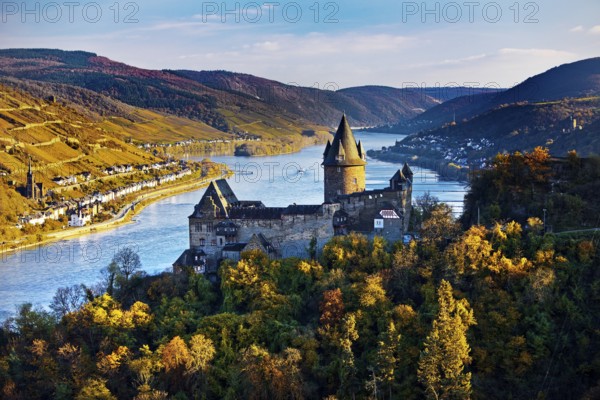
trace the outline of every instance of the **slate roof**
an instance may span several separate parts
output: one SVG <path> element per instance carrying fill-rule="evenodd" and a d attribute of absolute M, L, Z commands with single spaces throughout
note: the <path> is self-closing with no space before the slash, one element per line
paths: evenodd
<path fill-rule="evenodd" d="M 211 181 L 198 205 L 195 207 L 195 211 L 189 218 L 202 218 L 202 214 L 201 210 L 212 201 L 218 208 L 221 215 L 226 216 L 228 208 L 233 204 L 239 202 L 237 198 L 226 180 L 220 178 L 219 180 Z"/>
<path fill-rule="evenodd" d="M 234 203 L 232 205 L 233 207 L 250 208 L 265 208 L 264 202 L 263 204 L 262 201 L 256 200 L 241 200 Z"/>
<path fill-rule="evenodd" d="M 225 179 L 220 179 L 212 182 L 216 187 L 220 193 L 220 196 L 226 200 L 228 206 L 239 201 L 233 191 Z"/>
<path fill-rule="evenodd" d="M 269 252 L 270 252 L 274 251 L 274 247 L 262 233 L 258 233 L 260 234 L 256 235 L 261 245 Z"/>
<path fill-rule="evenodd" d="M 281 219 L 285 208 L 266 207 L 264 208 L 232 208 L 229 212 L 229 217 L 232 219 L 242 219 L 253 220 L 257 219 L 272 220 L 276 220 Z"/>
<path fill-rule="evenodd" d="M 206 253 L 202 250 L 186 249 L 180 256 L 173 265 L 178 267 L 187 266 L 194 266 L 202 264 L 202 257 L 206 257 Z"/>
<path fill-rule="evenodd" d="M 360 151 L 351 129 L 344 114 L 337 131 L 331 144 L 326 146 L 324 157 L 323 166 L 362 166 L 366 165 L 364 150 Z"/>
<path fill-rule="evenodd" d="M 223 252 L 241 252 L 247 245 L 247 243 L 230 243 L 225 245 L 222 249 Z"/>
<path fill-rule="evenodd" d="M 406 181 L 406 178 L 401 170 L 397 170 L 397 171 L 390 180 L 391 181 L 397 181 L 402 182 Z"/>
<path fill-rule="evenodd" d="M 321 205 L 298 205 L 294 204 L 287 207 L 283 212 L 284 215 L 310 215 L 319 214 L 321 210 Z"/>

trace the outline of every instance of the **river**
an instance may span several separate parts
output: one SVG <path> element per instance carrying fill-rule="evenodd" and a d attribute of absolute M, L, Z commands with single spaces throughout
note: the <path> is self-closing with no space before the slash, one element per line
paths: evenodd
<path fill-rule="evenodd" d="M 0 321 L 15 312 L 17 305 L 29 302 L 46 308 L 58 288 L 78 284 L 93 285 L 100 280 L 100 270 L 108 264 L 117 250 L 126 246 L 132 246 L 139 253 L 143 270 L 151 275 L 171 269 L 171 265 L 188 245 L 187 218 L 203 194 L 204 188 L 196 191 L 170 197 L 148 206 L 135 219 L 134 223 L 120 226 L 110 230 L 11 253 L 0 252 Z M 266 206 L 286 206 L 293 203 L 302 204 L 320 204 L 323 200 L 323 174 L 320 164 L 322 158 L 323 146 L 313 146 L 293 154 L 263 157 L 245 157 L 223 156 L 210 157 L 213 161 L 227 163 L 234 171 L 243 171 L 228 180 L 239 200 L 261 200 Z M 460 212 L 465 189 L 464 183 L 449 181 L 440 182 L 435 172 L 413 167 L 414 176 L 413 199 L 427 191 L 453 206 L 456 213 Z M 390 178 L 401 166 L 368 158 L 366 189 L 373 189 L 386 187 Z M 356 140 L 361 140 L 367 150 L 392 145 L 404 136 L 387 134 L 355 132 Z M 299 168 L 305 172 L 298 173 Z"/>

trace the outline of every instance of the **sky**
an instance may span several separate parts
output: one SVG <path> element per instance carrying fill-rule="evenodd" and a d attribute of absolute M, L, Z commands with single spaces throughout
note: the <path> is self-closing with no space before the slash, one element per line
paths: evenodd
<path fill-rule="evenodd" d="M 141 68 L 158 69 L 224 70 L 251 74 L 290 84 L 328 89 L 367 85 L 381 85 L 397 87 L 473 86 L 506 88 L 555 66 L 600 55 L 600 0 L 478 1 L 401 1 L 395 0 L 279 1 L 162 1 L 158 0 L 126 1 L 32 1 L 0 1 L 0 48 L 57 48 L 67 50 L 84 50 Z"/>

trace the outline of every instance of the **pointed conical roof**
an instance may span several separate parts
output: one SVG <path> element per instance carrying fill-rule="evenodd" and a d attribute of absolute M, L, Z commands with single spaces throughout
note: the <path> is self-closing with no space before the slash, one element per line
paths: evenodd
<path fill-rule="evenodd" d="M 331 146 L 327 146 L 324 156 L 323 166 L 362 166 L 366 165 L 366 161 L 362 157 L 359 151 L 359 147 L 356 141 L 344 114 L 341 121 Z"/>
<path fill-rule="evenodd" d="M 337 152 L 336 156 L 337 154 L 336 160 L 344 160 L 346 156 L 346 153 L 344 149 L 344 146 L 340 145 L 341 146 L 338 146 Z"/>
<path fill-rule="evenodd" d="M 405 161 L 402 171 L 403 175 L 407 178 L 411 180 L 412 180 L 413 174 L 413 173 L 408 164 Z"/>
<path fill-rule="evenodd" d="M 359 156 L 362 158 L 360 159 L 366 160 L 366 152 L 363 146 L 361 141 L 359 141 L 358 144 L 358 148 Z"/>
<path fill-rule="evenodd" d="M 399 169 L 390 180 L 390 181 L 401 182 L 406 181 L 406 178 L 401 170 Z"/>
<path fill-rule="evenodd" d="M 326 158 L 331 147 L 331 142 L 332 141 L 328 140 L 325 150 L 323 154 L 323 157 Z"/>

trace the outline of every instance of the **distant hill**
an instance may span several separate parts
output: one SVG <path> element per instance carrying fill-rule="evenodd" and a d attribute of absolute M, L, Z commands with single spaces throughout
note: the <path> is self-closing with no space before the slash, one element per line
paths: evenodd
<path fill-rule="evenodd" d="M 297 87 L 249 75 L 218 71 L 202 72 L 192 71 L 146 70 L 110 60 L 93 53 L 44 49 L 0 49 L 0 77 L 51 83 L 67 97 L 65 88 L 56 85 L 66 85 L 92 91 L 105 97 L 102 101 L 108 110 L 115 109 L 105 98 L 117 100 L 128 105 L 176 115 L 201 121 L 223 132 L 255 134 L 267 138 L 298 135 L 303 130 L 310 129 L 319 130 L 323 125 L 333 129 L 339 121 L 341 113 L 345 111 L 353 126 L 371 126 L 379 124 L 392 124 L 415 116 L 424 110 L 439 104 L 440 100 L 426 94 L 399 89 L 377 87 L 353 88 L 336 91 L 311 88 Z M 79 98 L 78 103 L 86 106 L 92 103 Z M 89 93 L 84 93 L 74 97 L 89 97 Z"/>
<path fill-rule="evenodd" d="M 569 98 L 582 98 L 600 96 L 600 58 L 592 58 L 572 63 L 562 65 L 530 78 L 512 88 L 498 92 L 493 90 L 488 93 L 474 93 L 452 99 L 427 110 L 410 121 L 404 121 L 391 127 L 390 131 L 409 134 L 428 129 L 434 129 L 454 120 L 458 123 L 468 120 L 476 116 L 504 105 L 525 102 L 531 103 L 553 101 Z"/>
<path fill-rule="evenodd" d="M 185 71 L 171 71 L 180 76 L 185 77 L 217 90 L 248 96 L 266 103 L 279 112 L 290 113 L 309 119 L 315 123 L 329 126 L 345 112 L 354 126 L 372 126 L 409 119 L 440 102 L 436 98 L 413 91 L 379 86 L 368 86 L 336 90 L 335 86 L 320 88 L 311 88 L 282 83 L 250 75 L 225 71 Z"/>
<path fill-rule="evenodd" d="M 454 166 L 481 165 L 489 158 L 500 152 L 530 151 L 537 146 L 547 147 L 553 155 L 563 156 L 570 150 L 576 150 L 581 156 L 600 154 L 600 58 L 593 58 L 554 68 L 527 80 L 511 89 L 497 93 L 483 93 L 451 99 L 424 112 L 410 121 L 393 126 L 389 130 L 409 134 L 407 138 L 385 151 L 373 151 L 370 156 L 393 160 L 400 156 L 412 155 Z"/>
<path fill-rule="evenodd" d="M 600 95 L 600 57 L 596 57 L 562 65 L 530 78 L 518 85 L 504 92 L 497 95 L 493 100 L 494 105 L 508 104 L 512 103 L 525 101 L 532 102 L 538 102 L 558 100 L 566 98 L 580 98 Z"/>
<path fill-rule="evenodd" d="M 498 90 L 481 88 L 451 87 L 397 88 L 382 86 L 366 86 L 346 88 L 337 90 L 334 84 L 320 88 L 301 87 L 293 84 L 285 84 L 247 74 L 224 71 L 197 71 L 180 70 L 170 72 L 188 78 L 212 88 L 238 94 L 243 94 L 267 103 L 281 111 L 310 116 L 311 120 L 316 123 L 327 125 L 336 120 L 342 112 L 346 112 L 353 126 L 372 126 L 396 123 L 400 121 L 406 121 L 443 102 L 467 94 L 485 93 Z"/>
<path fill-rule="evenodd" d="M 464 122 L 455 125 L 451 123 L 439 128 L 412 135 L 383 152 L 370 152 L 370 156 L 393 160 L 399 155 L 414 155 L 428 159 L 441 161 L 459 166 L 471 164 L 479 166 L 498 153 L 521 151 L 530 151 L 538 146 L 547 147 L 554 156 L 565 156 L 569 150 L 576 150 L 579 155 L 586 156 L 600 153 L 600 96 L 535 103 L 520 103 L 504 105 L 476 116 Z"/>

